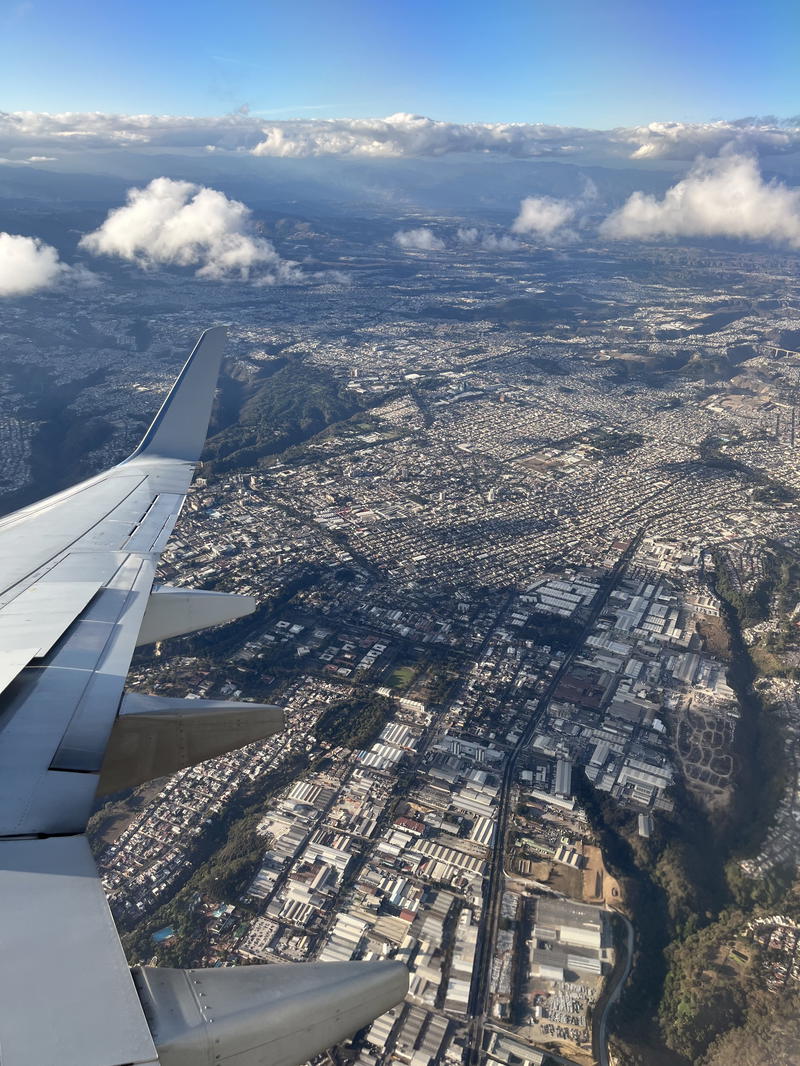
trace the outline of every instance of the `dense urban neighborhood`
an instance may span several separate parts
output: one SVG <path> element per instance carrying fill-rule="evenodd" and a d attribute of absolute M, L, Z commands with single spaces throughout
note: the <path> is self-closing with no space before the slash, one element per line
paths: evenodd
<path fill-rule="evenodd" d="M 0 341 L 10 358 L 0 371 L 1 488 L 11 507 L 60 484 L 41 485 L 46 456 L 60 434 L 71 450 L 62 475 L 92 472 L 131 451 L 177 368 L 179 348 L 205 320 L 230 319 L 230 350 L 202 468 L 162 560 L 161 581 L 256 596 L 257 613 L 225 628 L 140 650 L 128 687 L 163 694 L 265 701 L 285 708 L 286 730 L 267 740 L 111 799 L 95 813 L 90 832 L 106 892 L 131 960 L 189 966 L 308 960 L 399 959 L 411 972 L 407 999 L 330 1056 L 358 1066 L 639 1062 L 633 1013 L 650 1019 L 680 1062 L 707 1051 L 696 1018 L 728 1007 L 681 995 L 681 951 L 709 943 L 705 965 L 737 1001 L 742 989 L 775 998 L 800 992 L 800 904 L 792 889 L 800 857 L 800 469 L 797 439 L 800 329 L 795 256 L 689 246 L 508 251 L 400 251 L 389 243 L 372 250 L 333 241 L 349 277 L 246 295 L 209 283 L 201 322 L 190 296 L 198 283 L 177 277 L 137 280 L 137 291 L 76 310 L 47 295 L 5 316 Z M 305 226 L 284 231 L 293 255 L 333 256 Z M 670 965 L 668 991 L 684 1005 L 670 1017 L 659 994 Z M 781 770 L 765 769 L 777 744 Z"/>

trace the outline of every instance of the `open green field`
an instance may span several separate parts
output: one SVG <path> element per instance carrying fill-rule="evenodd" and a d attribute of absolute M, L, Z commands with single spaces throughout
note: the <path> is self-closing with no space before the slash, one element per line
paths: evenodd
<path fill-rule="evenodd" d="M 388 687 L 396 689 L 406 689 L 414 679 L 416 675 L 416 668 L 410 665 L 402 665 L 395 668 L 390 675 L 387 681 Z"/>

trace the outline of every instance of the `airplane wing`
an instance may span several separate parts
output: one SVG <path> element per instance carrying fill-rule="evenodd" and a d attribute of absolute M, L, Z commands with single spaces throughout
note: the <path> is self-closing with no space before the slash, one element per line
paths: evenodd
<path fill-rule="evenodd" d="M 294 1066 L 359 1029 L 403 998 L 408 983 L 405 968 L 397 963 L 296 964 L 186 971 L 128 966 L 84 834 L 96 797 L 150 780 L 270 735 L 282 727 L 282 712 L 268 705 L 126 694 L 125 681 L 133 651 L 140 645 L 229 621 L 255 610 L 254 598 L 153 585 L 158 558 L 179 514 L 205 439 L 225 340 L 224 327 L 205 331 L 137 450 L 121 464 L 70 489 L 0 520 L 0 1062 L 4 1066 L 219 1066 Z"/>

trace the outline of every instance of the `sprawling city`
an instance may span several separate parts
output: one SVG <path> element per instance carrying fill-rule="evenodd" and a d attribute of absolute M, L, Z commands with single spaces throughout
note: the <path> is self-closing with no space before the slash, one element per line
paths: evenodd
<path fill-rule="evenodd" d="M 658 1043 L 664 1062 L 698 1061 L 719 1026 L 757 996 L 776 1014 L 795 1001 L 800 977 L 800 902 L 796 893 L 800 812 L 800 539 L 796 429 L 800 372 L 797 259 L 780 253 L 693 245 L 531 247 L 506 253 L 414 250 L 315 235 L 306 224 L 283 222 L 292 257 L 347 261 L 348 277 L 257 290 L 207 283 L 198 315 L 195 278 L 130 276 L 120 295 L 30 298 L 3 315 L 2 441 L 6 498 L 24 501 L 41 483 L 57 436 L 68 443 L 63 476 L 95 471 L 131 451 L 178 366 L 182 341 L 213 320 L 229 320 L 228 358 L 204 462 L 160 566 L 163 581 L 256 596 L 257 614 L 227 627 L 140 651 L 128 685 L 143 692 L 265 700 L 286 709 L 287 728 L 276 736 L 102 803 L 89 828 L 104 886 L 131 961 L 186 966 L 397 958 L 411 972 L 407 1000 L 332 1054 L 337 1064 L 656 1062 L 643 1048 Z M 444 231 L 453 220 L 424 217 L 425 226 Z"/>
<path fill-rule="evenodd" d="M 17 0 L 0 6 L 0 1030 L 1 1066 L 796 1066 L 800 1061 L 800 153 L 796 4 L 666 0 L 427 2 L 226 0 L 226 4 Z"/>

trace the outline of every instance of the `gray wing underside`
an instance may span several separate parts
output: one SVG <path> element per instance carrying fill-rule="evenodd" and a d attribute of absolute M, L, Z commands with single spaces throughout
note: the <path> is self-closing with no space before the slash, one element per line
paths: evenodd
<path fill-rule="evenodd" d="M 223 1062 L 206 1048 L 202 1013 L 190 1022 L 197 1049 L 173 1027 L 165 1037 L 163 1001 L 176 994 L 156 972 L 142 971 L 133 983 L 84 834 L 97 794 L 136 784 L 266 736 L 280 728 L 283 715 L 274 707 L 128 695 L 123 686 L 136 645 L 230 620 L 255 609 L 252 598 L 153 587 L 158 559 L 177 519 L 205 439 L 226 333 L 218 326 L 203 334 L 140 446 L 125 463 L 0 521 L 0 900 L 0 1063 L 7 1066 L 122 1066 L 126 1064 Z M 292 1013 L 274 988 L 248 986 L 264 1038 L 252 1057 L 236 1057 L 237 1064 L 278 1063 L 277 1033 Z M 392 967 L 371 978 L 374 997 L 363 985 L 357 994 L 361 1012 L 373 1010 L 356 1028 L 403 998 L 406 970 Z M 349 1003 L 348 982 L 302 984 L 302 965 L 281 981 L 282 988 L 329 1005 L 336 1001 L 335 985 Z M 307 1045 L 319 1050 L 348 1033 L 328 1023 L 306 1021 Z M 161 1017 L 157 1048 L 152 1030 Z M 217 1001 L 225 1002 L 224 989 L 215 988 Z M 177 1045 L 189 1056 L 174 1058 Z M 285 1046 L 301 1047 L 296 1035 Z M 189 1025 L 187 999 L 181 1008 Z M 348 1015 L 341 1002 L 336 1017 Z M 307 1017 L 323 1018 L 319 1008 Z"/>

